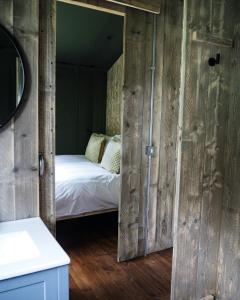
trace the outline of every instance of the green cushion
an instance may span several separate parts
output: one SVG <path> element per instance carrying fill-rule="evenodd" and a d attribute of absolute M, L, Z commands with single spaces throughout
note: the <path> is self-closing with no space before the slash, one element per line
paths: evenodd
<path fill-rule="evenodd" d="M 104 148 L 105 141 L 105 137 L 103 135 L 94 133 L 91 136 L 87 146 L 85 154 L 86 158 L 93 162 L 98 163 L 100 162 L 102 154 L 102 152 Z"/>

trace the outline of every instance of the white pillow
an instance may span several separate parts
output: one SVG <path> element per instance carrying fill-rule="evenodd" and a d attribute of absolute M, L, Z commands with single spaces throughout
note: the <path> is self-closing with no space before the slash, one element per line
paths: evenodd
<path fill-rule="evenodd" d="M 104 135 L 105 139 L 105 143 L 103 155 L 104 155 L 106 149 L 108 144 L 112 138 L 112 136 Z"/>
<path fill-rule="evenodd" d="M 102 159 L 101 163 L 101 167 L 113 173 L 114 173 L 118 174 L 120 171 L 121 153 L 121 143 L 117 141 L 111 140 L 110 140 L 107 146 Z"/>
<path fill-rule="evenodd" d="M 102 156 L 103 148 L 104 150 L 105 139 L 104 135 L 93 133 L 90 138 L 86 149 L 85 155 L 87 159 L 93 162 L 98 163 L 100 162 Z"/>

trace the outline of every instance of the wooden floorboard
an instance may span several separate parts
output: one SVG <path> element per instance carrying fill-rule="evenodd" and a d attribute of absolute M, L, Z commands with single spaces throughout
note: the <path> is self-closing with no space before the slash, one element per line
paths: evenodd
<path fill-rule="evenodd" d="M 57 239 L 71 258 L 70 275 L 70 300 L 125 300 L 148 300 L 152 299 L 157 300 L 166 300 L 170 298 L 172 253 L 171 249 L 152 254 L 147 257 L 140 258 L 127 262 L 118 263 L 116 259 L 117 255 L 117 213 L 110 213 L 112 214 L 101 215 L 82 218 L 74 220 L 62 221 L 57 223 Z"/>

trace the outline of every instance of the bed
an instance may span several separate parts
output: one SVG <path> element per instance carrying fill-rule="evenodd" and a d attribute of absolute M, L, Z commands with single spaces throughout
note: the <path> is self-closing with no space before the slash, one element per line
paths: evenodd
<path fill-rule="evenodd" d="M 55 167 L 55 184 L 56 214 L 57 220 L 61 220 L 107 212 L 117 210 L 120 197 L 120 174 L 114 174 L 102 168 L 99 164 L 91 162 L 86 159 L 84 155 L 62 155 L 56 156 Z"/>

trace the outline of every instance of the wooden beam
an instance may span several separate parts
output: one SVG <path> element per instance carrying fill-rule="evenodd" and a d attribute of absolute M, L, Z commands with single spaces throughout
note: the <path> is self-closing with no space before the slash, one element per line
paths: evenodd
<path fill-rule="evenodd" d="M 45 0 L 40 2 L 40 6 L 39 23 L 40 27 L 39 38 L 39 76 L 40 74 L 39 86 L 39 150 L 43 155 L 45 159 L 45 173 L 40 179 L 40 216 L 53 234 L 55 233 L 56 216 L 55 199 L 55 175 L 54 169 L 55 147 L 55 74 L 56 66 L 55 68 L 56 38 L 56 0 Z"/>
<path fill-rule="evenodd" d="M 216 298 L 212 295 L 209 295 L 205 297 L 200 300 L 213 300 Z"/>
<path fill-rule="evenodd" d="M 57 0 L 58 2 L 62 2 L 70 4 L 76 5 L 87 8 L 96 10 L 113 14 L 123 16 L 125 15 L 125 7 L 121 5 L 116 5 L 115 3 L 111 3 L 107 1 L 99 0 Z"/>
<path fill-rule="evenodd" d="M 192 36 L 192 40 L 200 43 L 204 43 L 221 47 L 225 47 L 232 48 L 233 46 L 233 40 L 231 39 L 224 38 L 220 37 L 210 34 L 203 33 L 198 31 L 193 31 Z"/>
<path fill-rule="evenodd" d="M 157 14 L 161 13 L 160 12 L 160 0 L 107 0 L 105 1 L 112 2 L 122 5 L 131 7 L 142 10 Z"/>

